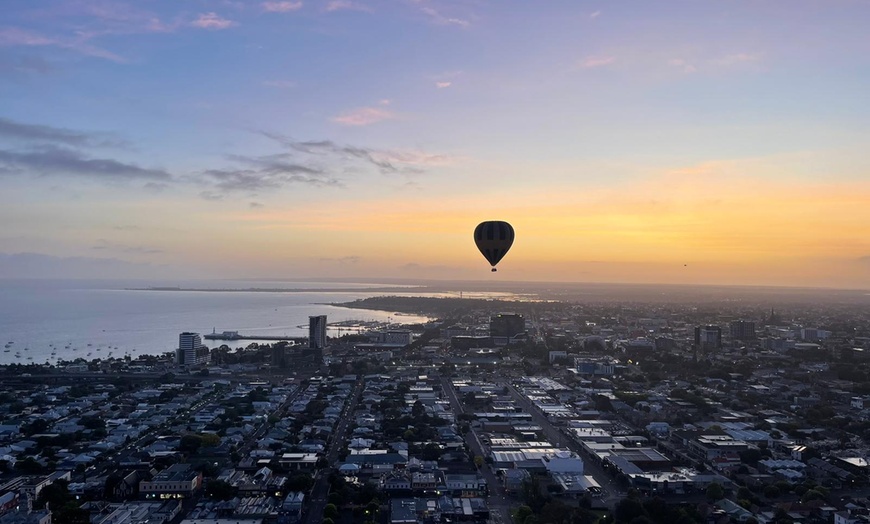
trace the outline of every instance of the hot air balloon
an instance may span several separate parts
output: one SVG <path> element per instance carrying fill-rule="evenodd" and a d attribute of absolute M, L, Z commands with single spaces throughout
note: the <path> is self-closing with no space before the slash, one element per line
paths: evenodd
<path fill-rule="evenodd" d="M 514 229 L 509 223 L 502 221 L 486 221 L 481 223 L 475 228 L 474 235 L 474 239 L 477 247 L 492 267 L 492 272 L 498 271 L 495 267 L 503 257 L 507 254 L 514 240 Z"/>

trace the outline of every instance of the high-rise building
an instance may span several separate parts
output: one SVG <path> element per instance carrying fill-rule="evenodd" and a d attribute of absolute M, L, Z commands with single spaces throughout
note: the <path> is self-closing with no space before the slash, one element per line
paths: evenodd
<path fill-rule="evenodd" d="M 327 315 L 321 315 L 317 316 L 309 316 L 309 349 L 322 349 L 326 347 L 327 343 L 326 329 L 327 329 Z"/>
<path fill-rule="evenodd" d="M 721 327 L 708 325 L 709 326 L 696 326 L 694 332 L 694 342 L 696 347 L 705 348 L 721 348 L 722 342 L 722 332 Z"/>
<path fill-rule="evenodd" d="M 755 323 L 751 321 L 738 320 L 730 323 L 730 334 L 732 339 L 737 340 L 752 340 L 756 338 Z"/>
<path fill-rule="evenodd" d="M 176 364 L 180 366 L 195 366 L 208 364 L 209 360 L 209 353 L 208 348 L 203 345 L 201 337 L 198 333 L 188 332 L 184 332 L 179 335 L 179 345 L 176 351 Z"/>

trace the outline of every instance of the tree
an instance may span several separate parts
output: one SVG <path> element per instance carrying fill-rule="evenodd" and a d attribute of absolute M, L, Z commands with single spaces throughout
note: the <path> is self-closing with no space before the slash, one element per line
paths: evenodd
<path fill-rule="evenodd" d="M 614 508 L 614 515 L 615 519 L 618 524 L 628 524 L 634 519 L 641 516 L 647 516 L 644 507 L 640 501 L 632 498 L 626 498 L 619 501 Z"/>
<path fill-rule="evenodd" d="M 179 450 L 190 454 L 194 454 L 198 451 L 202 444 L 202 439 L 197 435 L 189 434 L 181 437 L 180 441 Z"/>
<path fill-rule="evenodd" d="M 725 495 L 725 491 L 723 486 L 719 483 L 713 482 L 708 487 L 706 491 L 706 495 L 707 499 L 714 502 L 722 499 Z"/>
<path fill-rule="evenodd" d="M 221 480 L 211 480 L 206 485 L 205 492 L 208 497 L 215 500 L 229 500 L 235 497 L 237 489 L 225 481 Z"/>
<path fill-rule="evenodd" d="M 32 457 L 27 457 L 22 460 L 15 463 L 15 469 L 22 473 L 27 474 L 35 474 L 43 472 L 43 466 Z"/>
<path fill-rule="evenodd" d="M 339 512 L 337 508 L 334 504 L 329 503 L 325 505 L 323 512 L 324 518 L 334 519 L 339 516 Z"/>
<path fill-rule="evenodd" d="M 476 455 L 474 458 L 474 462 L 475 466 L 479 469 L 480 468 L 484 465 L 485 461 L 484 457 L 480 456 L 481 455 Z"/>
<path fill-rule="evenodd" d="M 526 518 L 533 514 L 532 510 L 529 506 L 521 505 L 515 511 L 513 516 L 516 524 L 524 524 Z"/>

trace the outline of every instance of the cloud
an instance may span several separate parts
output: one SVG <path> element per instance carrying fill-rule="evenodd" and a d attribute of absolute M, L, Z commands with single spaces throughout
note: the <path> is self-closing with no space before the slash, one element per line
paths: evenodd
<path fill-rule="evenodd" d="M 594 19 L 600 16 L 602 11 L 598 10 L 589 15 L 590 19 Z"/>
<path fill-rule="evenodd" d="M 372 12 L 371 8 L 365 5 L 355 2 L 347 0 L 332 0 L 326 5 L 325 11 L 332 12 L 343 10 L 359 11 L 366 12 Z"/>
<path fill-rule="evenodd" d="M 287 89 L 296 87 L 296 82 L 288 80 L 269 80 L 261 82 L 264 87 L 276 88 L 281 89 Z"/>
<path fill-rule="evenodd" d="M 126 60 L 119 55 L 88 43 L 92 35 L 85 33 L 80 34 L 75 38 L 55 38 L 14 27 L 0 28 L 0 47 L 13 47 L 17 46 L 34 47 L 56 47 L 73 51 L 85 55 L 105 59 L 116 62 L 122 63 Z"/>
<path fill-rule="evenodd" d="M 27 141 L 41 141 L 57 143 L 73 146 L 83 146 L 100 147 L 104 146 L 115 147 L 122 147 L 127 145 L 125 141 L 106 133 L 93 133 L 35 124 L 27 124 L 0 117 L 0 136 L 9 139 Z"/>
<path fill-rule="evenodd" d="M 269 1 L 261 3 L 262 9 L 267 12 L 280 13 L 284 13 L 298 10 L 303 7 L 303 2 L 299 1 Z"/>
<path fill-rule="evenodd" d="M 105 180 L 138 180 L 154 182 L 172 181 L 172 174 L 160 169 L 150 169 L 112 159 L 90 157 L 83 153 L 72 149 L 46 145 L 23 151 L 0 150 L 0 168 L 10 173 L 36 174 L 46 176 L 69 175 Z"/>
<path fill-rule="evenodd" d="M 427 6 L 420 9 L 425 14 L 435 23 L 441 25 L 452 25 L 462 27 L 469 27 L 470 23 L 468 20 L 452 17 L 445 16 L 435 9 Z"/>
<path fill-rule="evenodd" d="M 370 149 L 344 145 L 339 145 L 332 141 L 327 140 L 315 141 L 296 141 L 282 136 L 278 134 L 262 131 L 261 134 L 282 144 L 298 152 L 313 155 L 330 155 L 335 157 L 340 160 L 345 160 L 349 158 L 360 159 L 370 163 L 384 172 L 394 172 L 398 169 L 388 161 L 380 158 L 376 158 L 377 151 Z"/>
<path fill-rule="evenodd" d="M 442 89 L 447 88 L 452 86 L 452 82 L 448 81 L 438 81 L 440 82 L 436 82 L 435 86 L 439 89 Z"/>
<path fill-rule="evenodd" d="M 858 258 L 857 261 L 861 263 L 868 264 L 870 264 L 870 255 L 866 255 L 868 256 L 863 256 Z"/>
<path fill-rule="evenodd" d="M 257 202 L 250 202 L 249 205 L 249 207 L 253 209 L 256 208 L 261 208 L 265 207 L 264 204 Z"/>
<path fill-rule="evenodd" d="M 191 22 L 189 25 L 203 29 L 216 30 L 225 30 L 238 24 L 231 20 L 223 18 L 218 15 L 214 12 L 199 14 L 198 18 Z"/>
<path fill-rule="evenodd" d="M 205 200 L 212 201 L 218 201 L 223 200 L 225 195 L 223 194 L 211 191 L 203 191 L 198 195 Z"/>
<path fill-rule="evenodd" d="M 395 113 L 379 107 L 373 107 L 363 107 L 355 109 L 332 118 L 332 121 L 345 126 L 364 126 L 396 118 Z"/>
<path fill-rule="evenodd" d="M 316 156 L 331 156 L 337 161 L 360 160 L 376 168 L 384 174 L 398 173 L 407 174 L 419 174 L 426 168 L 446 166 L 455 163 L 456 159 L 447 155 L 431 153 L 417 150 L 385 150 L 338 144 L 330 140 L 310 141 L 297 141 L 284 136 L 266 131 L 259 131 L 262 135 L 274 140 L 291 149 L 300 153 Z"/>
<path fill-rule="evenodd" d="M 683 59 L 679 58 L 675 58 L 668 61 L 668 65 L 679 68 L 686 73 L 693 73 L 697 71 L 697 69 L 694 65 Z"/>
<path fill-rule="evenodd" d="M 602 67 L 613 64 L 616 60 L 616 58 L 612 56 L 590 56 L 583 59 L 580 63 L 580 67 L 587 69 Z"/>
<path fill-rule="evenodd" d="M 202 181 L 213 185 L 218 189 L 225 191 L 253 191 L 271 189 L 277 189 L 287 185 L 300 184 L 321 187 L 331 186 L 338 187 L 343 185 L 340 180 L 326 173 L 322 169 L 289 162 L 289 155 L 270 155 L 259 157 L 250 157 L 238 155 L 227 157 L 232 161 L 247 166 L 239 168 L 213 169 L 202 172 Z M 215 200 L 219 193 L 210 193 L 201 197 Z"/>
<path fill-rule="evenodd" d="M 353 255 L 352 256 L 348 256 L 337 258 L 324 257 L 319 259 L 320 262 L 329 262 L 341 264 L 356 264 L 362 260 L 362 257 Z"/>

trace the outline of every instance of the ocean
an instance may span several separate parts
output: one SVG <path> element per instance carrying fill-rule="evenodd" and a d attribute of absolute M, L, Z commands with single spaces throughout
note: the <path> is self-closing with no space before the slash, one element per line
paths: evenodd
<path fill-rule="evenodd" d="M 233 330 L 245 335 L 284 336 L 307 336 L 308 316 L 327 315 L 329 323 L 350 320 L 388 322 L 408 324 L 428 321 L 426 317 L 398 314 L 394 312 L 352 309 L 327 305 L 385 294 L 366 290 L 381 285 L 308 282 L 236 282 L 226 281 L 155 283 L 118 281 L 0 280 L 0 347 L 0 363 L 43 363 L 47 361 L 104 358 L 166 353 L 177 347 L 179 333 L 186 331 L 205 333 Z M 132 289 L 170 285 L 185 288 L 211 289 L 288 288 L 300 291 L 286 292 L 199 291 L 153 291 Z M 246 346 L 255 340 L 229 341 L 203 341 L 211 348 L 225 343 L 234 348 Z M 339 331 L 330 327 L 329 336 L 335 336 Z"/>

